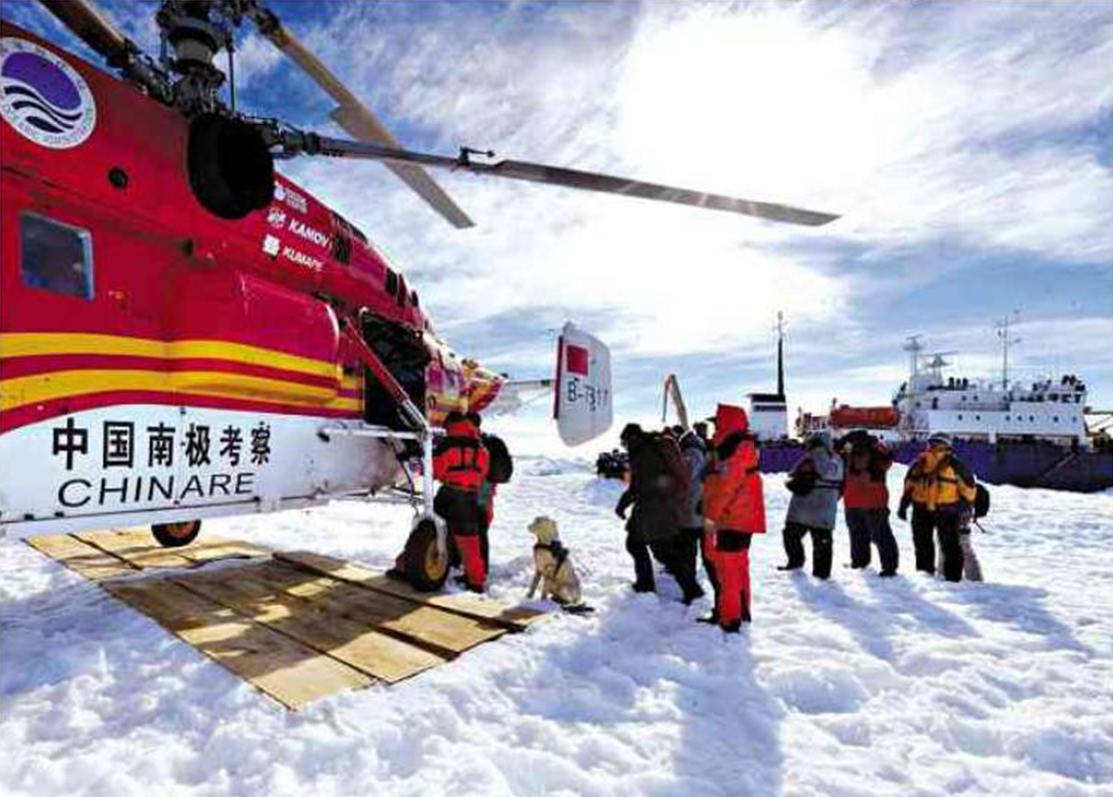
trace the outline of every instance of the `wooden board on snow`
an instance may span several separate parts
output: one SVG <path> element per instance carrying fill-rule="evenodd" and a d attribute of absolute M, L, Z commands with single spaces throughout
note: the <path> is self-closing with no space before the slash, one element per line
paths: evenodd
<path fill-rule="evenodd" d="M 136 573 L 137 569 L 121 559 L 87 544 L 69 535 L 31 536 L 25 540 L 32 547 L 82 576 L 97 582 L 117 576 Z"/>
<path fill-rule="evenodd" d="M 506 633 L 507 627 L 488 620 L 464 616 L 425 604 L 404 600 L 392 595 L 365 589 L 347 582 L 302 569 L 280 561 L 276 561 L 260 569 L 260 577 L 268 584 L 285 594 L 308 600 L 337 614 L 360 620 L 393 635 L 410 640 L 430 649 L 453 656 Z"/>
<path fill-rule="evenodd" d="M 544 612 L 520 606 L 509 606 L 481 596 L 463 593 L 445 594 L 433 594 L 420 592 L 406 583 L 392 579 L 356 564 L 332 557 L 305 551 L 274 552 L 275 558 L 324 575 L 372 590 L 396 596 L 411 602 L 426 604 L 458 614 L 497 623 L 513 630 L 521 630 L 545 616 Z"/>
<path fill-rule="evenodd" d="M 544 614 L 467 594 L 427 595 L 351 562 L 305 552 L 286 554 L 245 542 L 209 537 L 180 548 L 161 548 L 147 530 L 125 529 L 99 532 L 33 537 L 26 541 L 41 552 L 91 580 L 285 706 L 294 710 L 317 698 L 377 682 L 393 683 L 448 661 L 471 648 L 529 624 Z M 229 558 L 251 560 L 214 570 L 198 567 L 205 562 Z"/>
<path fill-rule="evenodd" d="M 365 687 L 374 681 L 367 675 L 292 638 L 198 595 L 165 578 L 101 583 L 106 590 L 150 617 L 196 649 L 289 708 L 296 709 L 311 701 L 343 690 Z"/>
<path fill-rule="evenodd" d="M 147 529 L 113 529 L 108 531 L 79 532 L 72 536 L 115 556 L 140 569 L 169 568 L 186 568 L 218 560 L 251 558 L 270 555 L 270 550 L 250 543 L 216 537 L 207 537 L 196 540 L 185 546 L 174 548 L 163 548 Z"/>
<path fill-rule="evenodd" d="M 262 578 L 263 570 L 278 563 L 248 565 L 207 573 L 195 573 L 172 578 L 176 585 L 224 606 L 253 621 L 271 628 L 368 675 L 388 683 L 393 683 L 445 662 L 449 658 L 377 630 L 370 616 L 361 621 L 322 602 L 298 598 L 272 586 Z"/>

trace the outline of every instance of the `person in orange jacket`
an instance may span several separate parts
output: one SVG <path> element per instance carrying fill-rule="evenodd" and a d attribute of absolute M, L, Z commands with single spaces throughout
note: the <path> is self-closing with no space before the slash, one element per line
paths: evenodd
<path fill-rule="evenodd" d="M 486 570 L 480 538 L 480 522 L 479 492 L 488 474 L 489 456 L 480 439 L 479 429 L 473 420 L 458 412 L 451 412 L 445 420 L 446 436 L 438 443 L 433 456 L 433 476 L 441 485 L 434 500 L 434 511 L 444 519 L 463 564 L 468 588 L 476 593 L 485 590 Z"/>
<path fill-rule="evenodd" d="M 742 622 L 749 622 L 752 598 L 749 574 L 749 550 L 752 535 L 766 532 L 762 482 L 758 467 L 759 455 L 753 437 L 748 434 L 748 420 L 744 410 L 736 406 L 720 404 L 717 409 L 715 434 L 712 439 L 713 458 L 703 485 L 705 548 L 709 552 L 716 576 L 716 607 L 712 617 L 725 632 L 739 632 Z"/>
<path fill-rule="evenodd" d="M 477 493 L 478 501 L 478 526 L 481 552 L 485 571 L 490 573 L 489 540 L 489 531 L 494 518 L 494 502 L 498 485 L 485 477 Z M 467 420 L 480 432 L 480 441 L 484 444 L 487 438 L 481 431 L 482 422 L 481 415 L 471 410 L 466 416 Z"/>

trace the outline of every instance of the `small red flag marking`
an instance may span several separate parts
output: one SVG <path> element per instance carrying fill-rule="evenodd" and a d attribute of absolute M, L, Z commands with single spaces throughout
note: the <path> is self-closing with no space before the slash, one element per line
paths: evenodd
<path fill-rule="evenodd" d="M 589 372 L 589 350 L 583 347 L 572 345 L 566 345 L 566 368 L 568 372 L 577 374 L 587 376 Z"/>

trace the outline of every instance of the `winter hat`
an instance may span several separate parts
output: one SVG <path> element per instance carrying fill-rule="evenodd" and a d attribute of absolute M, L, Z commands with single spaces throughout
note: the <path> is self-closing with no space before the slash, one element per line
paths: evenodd
<path fill-rule="evenodd" d="M 830 434 L 825 431 L 819 431 L 811 434 L 807 439 L 807 448 L 812 449 L 821 448 L 832 449 L 832 439 Z"/>
<path fill-rule="evenodd" d="M 554 540 L 559 539 L 559 535 L 556 522 L 550 518 L 545 516 L 537 516 L 531 523 L 528 528 L 531 533 L 536 537 L 539 544 L 546 545 L 551 544 Z"/>
<path fill-rule="evenodd" d="M 735 405 L 719 404 L 717 408 L 715 419 L 716 427 L 713 440 L 714 445 L 718 445 L 732 434 L 740 432 L 745 433 L 748 428 L 748 418 L 744 409 Z"/>
<path fill-rule="evenodd" d="M 640 437 L 645 433 L 639 424 L 633 423 L 627 423 L 620 434 L 620 439 L 623 443 L 627 443 L 632 440 Z"/>
<path fill-rule="evenodd" d="M 940 432 L 935 432 L 928 439 L 928 447 L 941 447 L 952 448 L 952 439 L 950 435 Z"/>

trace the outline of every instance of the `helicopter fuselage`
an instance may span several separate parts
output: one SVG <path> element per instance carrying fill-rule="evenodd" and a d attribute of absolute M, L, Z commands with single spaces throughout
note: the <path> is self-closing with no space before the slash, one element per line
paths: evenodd
<path fill-rule="evenodd" d="M 189 122 L 175 110 L 26 31 L 5 22 L 0 29 L 0 365 L 0 531 L 36 533 L 131 523 L 171 522 L 213 515 L 286 508 L 386 486 L 400 479 L 395 406 L 363 366 L 351 336 L 358 335 L 377 353 L 433 425 L 453 409 L 483 410 L 498 394 L 503 378 L 455 356 L 438 338 L 407 281 L 356 227 L 280 174 L 271 204 L 238 220 L 220 219 L 197 202 L 186 170 Z M 382 429 L 382 436 L 328 434 L 336 429 Z"/>

